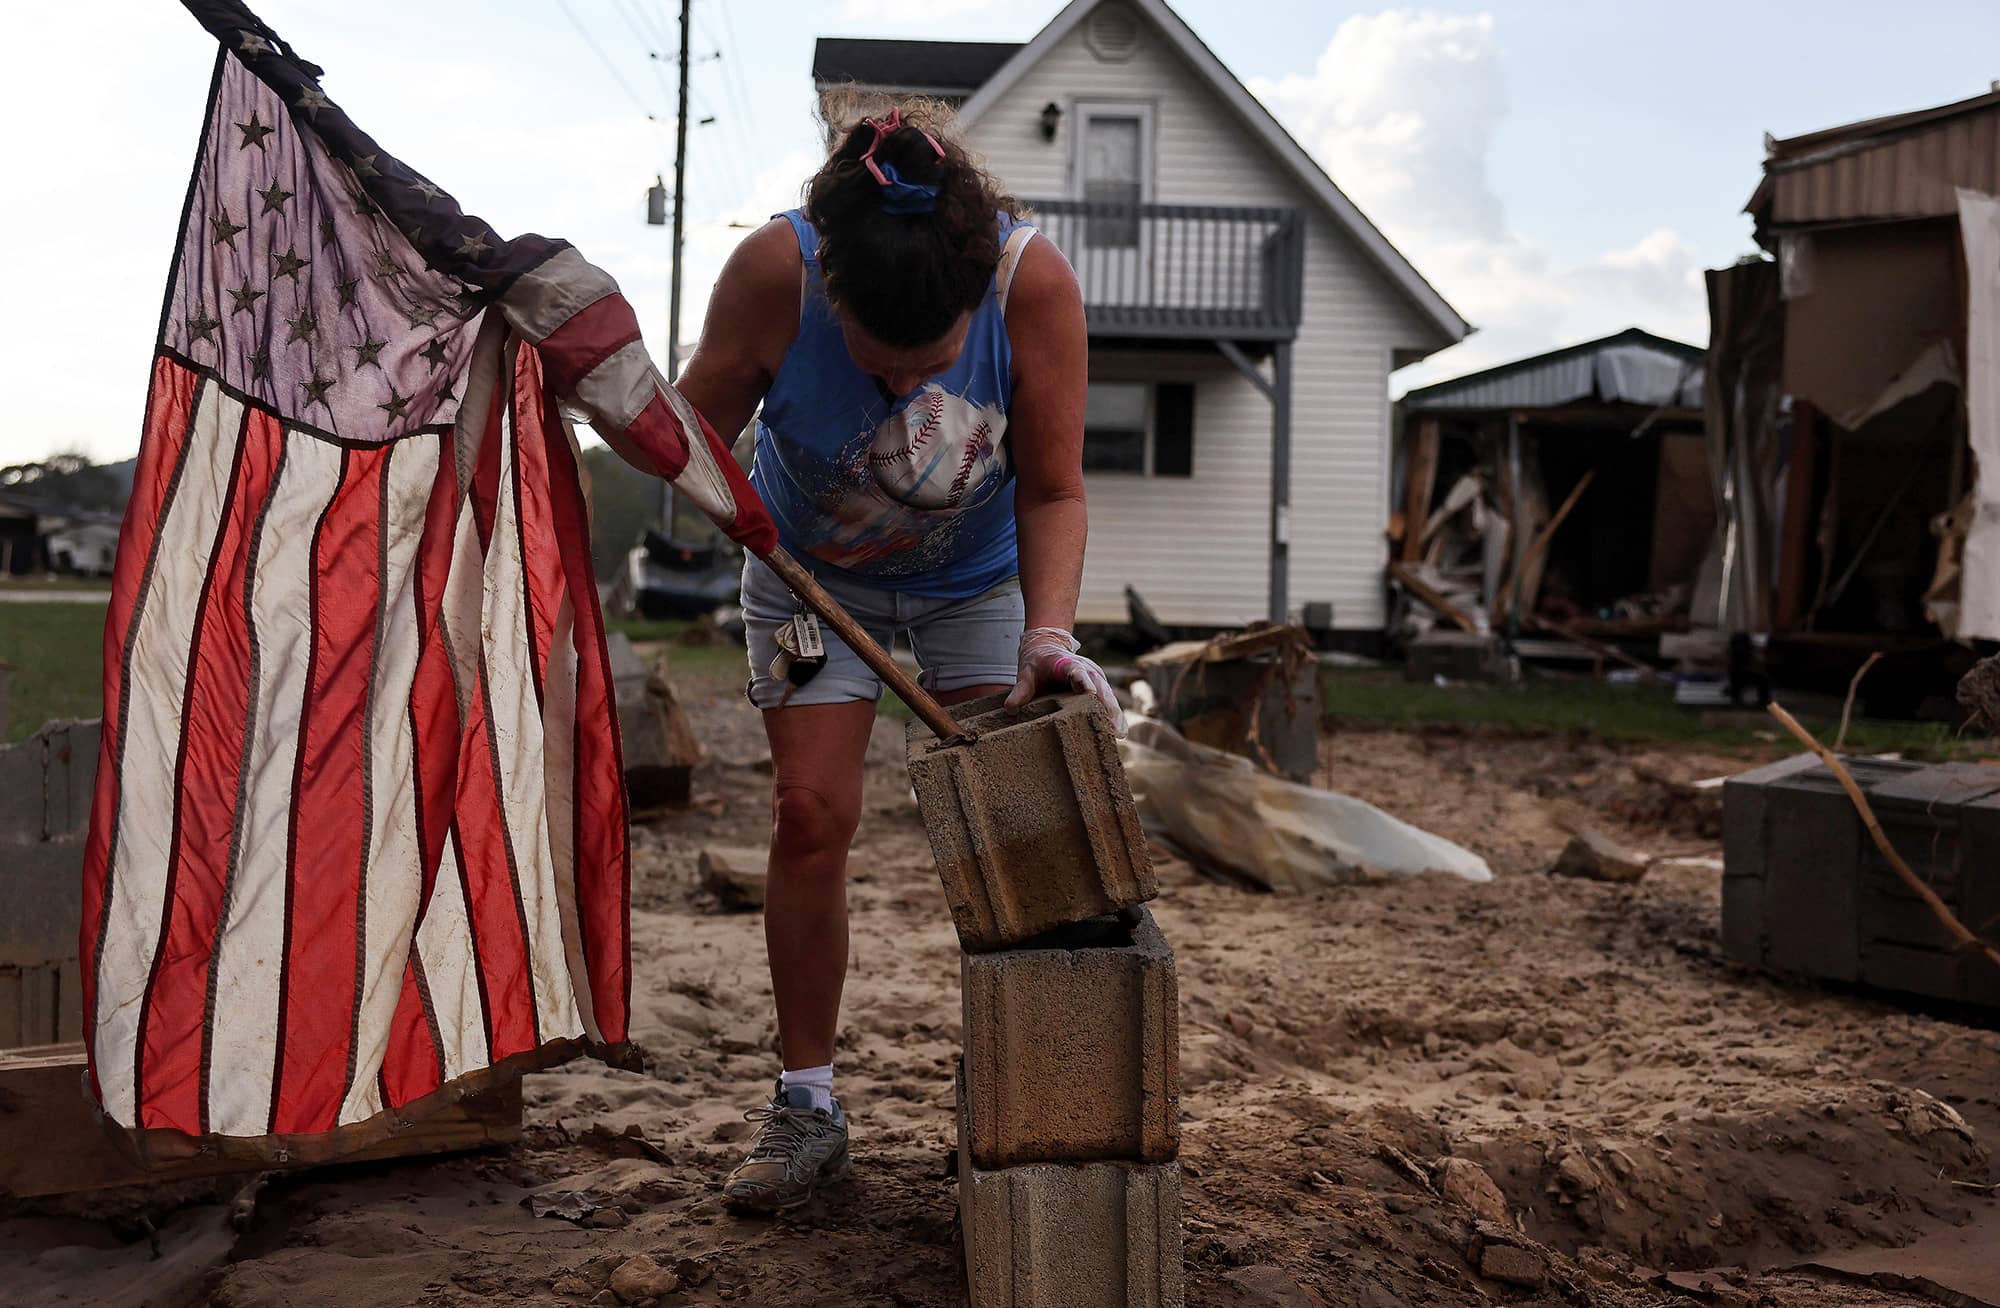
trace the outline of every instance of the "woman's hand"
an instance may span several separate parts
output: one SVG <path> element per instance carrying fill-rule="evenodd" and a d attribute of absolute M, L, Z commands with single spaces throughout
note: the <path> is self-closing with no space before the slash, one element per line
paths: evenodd
<path fill-rule="evenodd" d="M 1054 627 L 1037 627 L 1024 632 L 1020 642 L 1017 683 L 1005 701 L 1007 706 L 1019 706 L 1044 691 L 1066 687 L 1076 691 L 1095 695 L 1108 710 L 1119 736 L 1126 735 L 1127 724 L 1115 692 L 1103 670 L 1093 661 L 1076 653 L 1080 645 L 1069 632 Z"/>

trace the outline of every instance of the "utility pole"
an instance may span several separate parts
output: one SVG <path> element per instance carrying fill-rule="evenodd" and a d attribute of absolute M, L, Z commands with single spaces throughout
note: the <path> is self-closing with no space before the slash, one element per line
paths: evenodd
<path fill-rule="evenodd" d="M 684 199 L 686 167 L 690 58 L 691 0 L 681 0 L 678 63 L 678 94 L 671 224 L 671 261 L 668 336 L 666 374 L 670 384 L 678 379 L 681 304 L 683 279 Z M 663 479 L 661 487 L 661 535 L 669 541 L 674 539 L 674 492 L 671 484 Z"/>
<path fill-rule="evenodd" d="M 670 383 L 678 378 L 683 259 L 684 203 L 689 95 L 691 0 L 681 0 L 678 69 L 679 75 L 672 222 L 672 266 L 671 270 L 667 374 Z"/>

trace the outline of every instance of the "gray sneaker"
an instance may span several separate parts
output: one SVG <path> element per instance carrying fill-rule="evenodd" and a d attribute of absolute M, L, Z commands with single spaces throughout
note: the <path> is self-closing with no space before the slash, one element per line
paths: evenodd
<path fill-rule="evenodd" d="M 843 1175 L 848 1163 L 848 1123 L 836 1099 L 831 1112 L 810 1107 L 811 1095 L 804 1087 L 785 1087 L 780 1083 L 770 1104 L 746 1112 L 745 1119 L 760 1124 L 756 1141 L 743 1162 L 730 1174 L 723 1187 L 723 1197 L 733 1207 L 769 1212 L 795 1208 L 809 1201 L 819 1181 Z"/>

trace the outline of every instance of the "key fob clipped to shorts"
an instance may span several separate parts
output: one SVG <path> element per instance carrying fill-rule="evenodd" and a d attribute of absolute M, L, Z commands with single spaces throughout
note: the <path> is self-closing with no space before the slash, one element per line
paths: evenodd
<path fill-rule="evenodd" d="M 802 609 L 789 621 L 779 625 L 773 635 L 780 650 L 769 665 L 772 678 L 785 680 L 793 690 L 808 684 L 826 664 L 827 656 L 816 616 Z"/>

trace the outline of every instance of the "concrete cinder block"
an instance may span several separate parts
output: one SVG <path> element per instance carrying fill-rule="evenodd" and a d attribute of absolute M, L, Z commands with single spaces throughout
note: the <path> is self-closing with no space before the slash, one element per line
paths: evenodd
<path fill-rule="evenodd" d="M 691 798 L 691 772 L 702 756 L 700 748 L 662 670 L 648 670 L 623 633 L 613 633 L 607 642 L 620 728 L 621 754 L 628 798 L 635 813 L 686 805 Z"/>
<path fill-rule="evenodd" d="M 0 841 L 38 841 L 82 833 L 88 825 L 100 740 L 99 720 L 51 721 L 25 740 L 0 747 Z"/>
<path fill-rule="evenodd" d="M 1179 1141 L 1177 984 L 1174 957 L 1148 911 L 1142 908 L 1054 931 L 1022 947 L 962 957 L 968 1149 L 976 1166 L 991 1169 L 1033 1162 L 1114 1159 L 1161 1163 L 1177 1157 Z"/>
<path fill-rule="evenodd" d="M 37 735 L 23 741 L 0 746 L 0 841 L 39 841 L 43 837 L 45 819 L 43 788 L 44 768 L 44 744 Z"/>
<path fill-rule="evenodd" d="M 53 841 L 16 841 L 0 839 L 0 965 L 31 966 L 77 958 L 79 951 L 84 837 L 75 836 Z"/>
<path fill-rule="evenodd" d="M 1110 719 L 1091 695 L 1069 693 L 1006 709 L 995 696 L 958 707 L 957 720 L 978 738 L 971 744 L 947 745 L 913 722 L 906 737 L 911 779 L 926 821 L 935 861 L 963 947 L 976 953 L 1019 943 L 1061 925 L 1139 905 L 1158 891 Z"/>
<path fill-rule="evenodd" d="M 47 838 L 84 834 L 88 828 L 101 742 L 100 719 L 50 722 L 38 734 L 44 741 L 44 830 Z"/>
<path fill-rule="evenodd" d="M 964 1097 L 961 1092 L 959 1175 L 961 1218 L 970 1308 L 1184 1308 L 1180 1179 L 1177 1164 L 1094 1163 L 1025 1165 L 990 1171 L 973 1166 Z"/>
<path fill-rule="evenodd" d="M 0 1050 L 81 1039 L 81 1001 L 79 964 L 74 958 L 28 966 L 0 965 Z"/>

